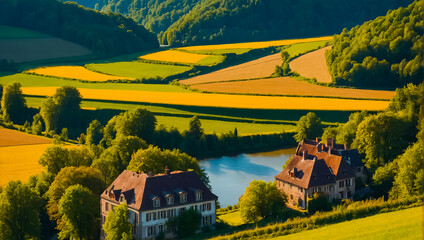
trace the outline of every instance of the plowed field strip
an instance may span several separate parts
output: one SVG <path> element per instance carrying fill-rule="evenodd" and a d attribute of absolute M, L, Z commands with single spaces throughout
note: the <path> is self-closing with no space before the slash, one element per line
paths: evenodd
<path fill-rule="evenodd" d="M 0 147 L 11 146 L 27 145 L 42 144 L 52 143 L 51 139 L 39 136 L 28 134 L 14 130 L 7 129 L 3 128 L 0 128 Z"/>
<path fill-rule="evenodd" d="M 302 76 L 309 78 L 316 78 L 317 82 L 331 83 L 331 78 L 326 62 L 325 55 L 325 51 L 331 48 L 331 46 L 327 46 L 329 47 L 322 48 L 299 57 L 290 62 L 289 65 L 291 70 L 298 73 Z"/>
<path fill-rule="evenodd" d="M 81 87 L 80 91 L 84 99 L 93 99 L 119 101 L 154 103 L 179 105 L 194 106 L 220 107 L 231 108 L 256 109 L 280 109 L 313 110 L 359 110 L 366 109 L 372 111 L 385 109 L 389 103 L 388 101 L 357 100 L 345 99 L 317 98 L 289 97 L 255 96 L 219 94 L 190 93 L 168 92 L 149 92 L 125 90 L 85 89 Z M 51 96 L 56 92 L 56 87 L 39 87 L 29 88 L 23 87 L 22 89 L 24 94 L 31 95 Z"/>
<path fill-rule="evenodd" d="M 313 96 L 330 97 L 353 98 L 384 99 L 388 100 L 392 98 L 395 92 L 393 91 L 385 91 L 369 90 L 357 89 L 335 88 L 325 87 L 308 83 L 303 81 L 301 81 L 288 77 L 284 77 L 280 78 L 273 78 L 254 80 L 227 82 L 223 82 L 211 83 L 192 85 L 191 88 L 204 91 L 228 93 L 255 94 L 283 95 L 298 96 Z"/>

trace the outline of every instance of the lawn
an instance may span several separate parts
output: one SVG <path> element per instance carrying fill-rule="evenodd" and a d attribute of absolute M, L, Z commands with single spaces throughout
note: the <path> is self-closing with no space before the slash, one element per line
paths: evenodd
<path fill-rule="evenodd" d="M 171 92 L 188 92 L 190 91 L 177 86 L 164 84 L 150 84 L 128 83 L 84 83 L 79 81 L 73 80 L 69 80 L 57 78 L 41 76 L 26 74 L 14 74 L 0 77 L 0 84 L 4 85 L 8 85 L 12 83 L 17 82 L 21 83 L 23 87 L 51 87 L 70 86 L 74 86 L 78 88 L 97 89 L 105 89 L 128 90 L 150 91 Z"/>
<path fill-rule="evenodd" d="M 51 67 L 42 67 L 26 71 L 29 73 L 33 73 L 39 75 L 44 75 L 62 78 L 66 78 L 82 80 L 91 81 L 96 81 L 121 80 L 135 80 L 135 78 L 115 76 L 111 75 L 108 75 L 91 71 L 81 66 L 55 66 Z"/>
<path fill-rule="evenodd" d="M 117 76 L 130 77 L 138 79 L 157 79 L 159 80 L 168 77 L 180 74 L 191 70 L 193 67 L 185 66 L 180 66 L 160 64 L 147 63 L 136 61 L 130 62 L 120 62 L 108 63 L 90 64 L 84 65 L 87 69 L 103 73 Z"/>
<path fill-rule="evenodd" d="M 417 239 L 423 239 L 423 207 L 417 207 L 388 213 L 384 213 L 364 218 L 326 226 L 321 228 L 301 232 L 280 237 L 273 239 L 284 240 L 292 240 L 305 239 L 324 240 L 331 239 L 335 240 L 339 239 L 342 240 L 346 239 L 353 240 L 372 239 L 376 240 L 397 239 L 406 239 L 410 240 Z"/>
<path fill-rule="evenodd" d="M 50 38 L 53 37 L 42 33 L 22 28 L 15 27 L 3 25 L 0 25 L 0 39 L 24 39 L 43 38 Z"/>
<path fill-rule="evenodd" d="M 389 101 L 360 100 L 352 99 L 316 98 L 294 97 L 284 97 L 262 96 L 215 94 L 209 94 L 189 92 L 164 92 L 146 91 L 124 90 L 96 89 L 78 88 L 84 99 L 92 99 L 114 101 L 123 101 L 144 103 L 163 104 L 192 106 L 234 108 L 252 109 L 309 110 L 343 110 L 347 111 L 364 110 L 377 111 L 385 109 L 389 105 Z M 44 96 L 51 96 L 56 92 L 56 87 L 22 87 L 23 93 L 27 95 Z"/>
<path fill-rule="evenodd" d="M 241 135 L 261 134 L 272 133 L 280 133 L 285 130 L 287 132 L 296 130 L 296 125 L 272 124 L 263 124 L 242 122 L 222 121 L 218 120 L 200 119 L 202 126 L 204 129 L 205 133 L 212 133 L 214 132 L 218 134 L 223 133 L 227 133 L 237 128 L 238 134 Z M 188 130 L 190 118 L 177 117 L 167 116 L 156 116 L 158 125 L 161 124 L 165 125 L 168 129 L 171 127 L 175 127 L 181 131 Z"/>
<path fill-rule="evenodd" d="M 229 49 L 252 49 L 265 48 L 273 46 L 281 46 L 305 42 L 313 42 L 327 40 L 331 40 L 333 36 L 327 36 L 323 37 L 312 38 L 300 39 L 290 39 L 273 41 L 255 42 L 238 43 L 230 44 L 208 45 L 194 46 L 184 47 L 179 49 L 181 49 L 190 51 L 193 50 L 202 50 Z"/>
<path fill-rule="evenodd" d="M 219 215 L 218 218 L 222 220 L 231 226 L 238 226 L 243 224 L 243 221 L 241 217 L 240 212 L 238 209 L 237 211 L 236 211 L 226 214 Z"/>
<path fill-rule="evenodd" d="M 304 54 L 302 53 L 308 52 L 312 50 L 324 47 L 330 40 L 324 40 L 320 41 L 312 42 L 299 43 L 293 44 L 282 50 L 288 52 L 291 57 L 295 56 L 299 54 Z"/>
<path fill-rule="evenodd" d="M 224 60 L 224 56 L 209 55 L 199 54 L 173 50 L 167 50 L 141 56 L 140 59 L 143 59 L 157 61 L 171 62 L 191 64 L 200 65 L 205 65 L 210 66 L 218 64 Z"/>

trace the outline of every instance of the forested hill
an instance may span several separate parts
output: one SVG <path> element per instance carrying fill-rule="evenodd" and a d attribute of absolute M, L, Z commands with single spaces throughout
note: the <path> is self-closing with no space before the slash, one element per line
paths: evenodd
<path fill-rule="evenodd" d="M 334 82 L 339 85 L 346 85 L 368 87 L 399 87 L 404 86 L 408 83 L 418 84 L 423 81 L 424 75 L 423 64 L 423 35 L 424 31 L 423 20 L 423 10 L 424 0 L 417 0 L 406 8 L 400 8 L 396 10 L 388 12 L 386 16 L 379 17 L 372 21 L 367 22 L 360 26 L 356 26 L 349 31 L 345 30 L 339 35 L 335 35 L 333 49 L 327 53 L 327 62 Z"/>
<path fill-rule="evenodd" d="M 175 22 L 180 18 L 191 10 L 200 0 L 72 0 L 79 4 L 104 12 L 108 12 L 110 11 L 124 14 L 124 15 L 132 18 L 136 21 L 155 33 L 160 36 Z"/>
<path fill-rule="evenodd" d="M 164 44 L 177 45 L 191 45 L 217 43 L 242 42 L 288 38 L 299 38 L 334 34 L 339 32 L 346 27 L 350 28 L 367 20 L 383 15 L 390 9 L 395 9 L 402 5 L 406 5 L 413 1 L 383 0 L 378 1 L 360 0 L 301 0 L 295 1 L 289 0 L 204 0 L 195 5 L 194 9 L 173 24 L 164 34 L 162 40 Z"/>
<path fill-rule="evenodd" d="M 140 51 L 158 47 L 157 37 L 142 26 L 135 23 L 133 19 L 125 17 L 120 14 L 111 13 L 105 14 L 100 12 L 85 8 L 75 3 L 63 3 L 57 0 L 2 0 L 0 6 L 0 24 L 15 26 L 29 29 L 44 33 L 71 41 L 87 47 L 99 55 L 110 56 Z"/>

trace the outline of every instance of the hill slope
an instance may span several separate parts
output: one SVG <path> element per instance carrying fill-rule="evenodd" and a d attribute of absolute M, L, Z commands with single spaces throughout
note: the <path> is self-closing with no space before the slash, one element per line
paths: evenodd
<path fill-rule="evenodd" d="M 404 1 L 388 0 L 374 1 L 360 0 L 356 1 L 344 0 L 302 0 L 298 1 L 284 0 L 258 0 L 254 1 L 246 0 L 205 0 L 198 3 L 191 11 L 176 22 L 164 33 L 162 40 L 163 44 L 178 45 L 188 45 L 233 42 L 241 42 L 288 38 L 295 38 L 328 35 L 339 32 L 345 27 L 352 27 L 365 21 L 386 13 L 387 9 L 393 9 L 413 1 Z"/>
<path fill-rule="evenodd" d="M 160 36 L 176 21 L 191 10 L 200 0 L 73 0 L 76 2 L 84 6 L 89 7 L 104 12 L 110 11 L 123 14 L 134 19 L 136 21 Z"/>
<path fill-rule="evenodd" d="M 74 3 L 65 3 L 55 0 L 3 0 L 0 6 L 0 24 L 8 25 L 25 28 L 48 34 L 57 37 L 73 42 L 89 48 L 97 54 L 109 56 L 135 52 L 158 47 L 158 42 L 155 35 L 136 23 L 131 19 L 118 14 L 109 13 L 105 14 L 92 10 L 84 8 Z"/>
<path fill-rule="evenodd" d="M 419 0 L 407 7 L 388 12 L 386 16 L 379 17 L 372 21 L 367 22 L 360 26 L 354 27 L 350 31 L 344 30 L 341 34 L 334 37 L 334 42 L 333 49 L 327 53 L 327 62 L 334 82 L 340 85 L 384 87 L 399 87 L 411 82 L 418 85 L 424 79 L 423 60 L 423 38 L 424 28 L 422 16 L 424 1 Z"/>

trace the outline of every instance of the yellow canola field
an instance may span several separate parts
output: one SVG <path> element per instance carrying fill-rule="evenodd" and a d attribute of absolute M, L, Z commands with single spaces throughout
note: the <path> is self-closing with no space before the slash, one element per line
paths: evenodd
<path fill-rule="evenodd" d="M 216 94 L 211 94 L 188 92 L 163 92 L 124 90 L 94 89 L 89 89 L 79 88 L 80 92 L 84 99 L 91 99 L 136 102 L 167 104 L 195 106 L 214 107 L 239 108 L 252 109 L 264 109 L 317 110 L 365 110 L 376 111 L 385 109 L 388 105 L 389 101 L 358 100 L 346 99 L 323 98 L 303 97 L 284 97 L 262 96 L 240 95 Z M 56 92 L 56 87 L 23 87 L 22 89 L 24 94 L 46 96 L 51 96 Z"/>
<path fill-rule="evenodd" d="M 193 50 L 202 50 L 225 49 L 242 49 L 246 48 L 251 49 L 261 48 L 265 48 L 273 46 L 280 46 L 293 44 L 298 43 L 311 42 L 327 40 L 330 40 L 334 37 L 330 36 L 327 36 L 323 37 L 312 38 L 302 39 L 297 39 L 281 40 L 261 42 L 250 42 L 244 43 L 226 44 L 212 45 L 192 46 L 179 48 L 179 49 L 188 50 L 188 51 Z"/>
<path fill-rule="evenodd" d="M 191 53 L 185 52 L 172 50 L 168 50 L 166 51 L 162 51 L 150 54 L 144 55 L 138 58 L 142 59 L 158 61 L 174 62 L 191 63 L 196 63 L 205 58 L 209 56 L 210 55 L 198 54 Z"/>
<path fill-rule="evenodd" d="M 45 67 L 33 69 L 28 71 L 30 73 L 34 73 L 34 74 L 50 76 L 66 78 L 83 80 L 90 81 L 97 81 L 120 80 L 135 80 L 135 78 L 115 76 L 111 75 L 104 74 L 91 71 L 81 66 L 57 66 L 53 67 Z"/>
<path fill-rule="evenodd" d="M 37 174 L 43 171 L 44 169 L 38 162 L 40 157 L 51 144 L 37 144 L 35 145 L 26 145 L 16 146 L 0 147 L 0 186 L 5 186 L 9 181 L 14 180 L 20 180 L 26 182 L 30 176 Z"/>

